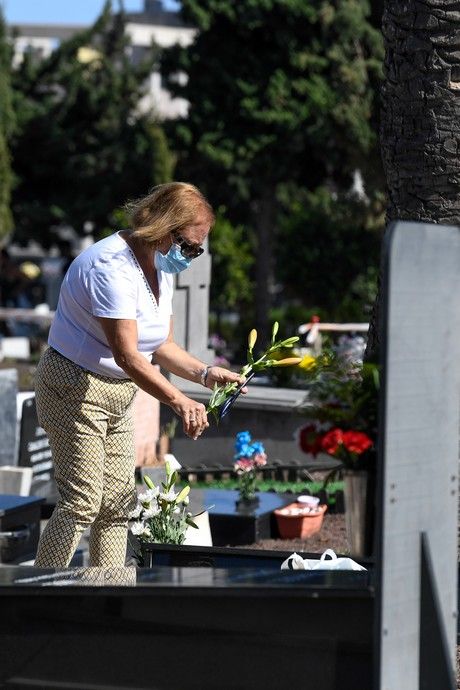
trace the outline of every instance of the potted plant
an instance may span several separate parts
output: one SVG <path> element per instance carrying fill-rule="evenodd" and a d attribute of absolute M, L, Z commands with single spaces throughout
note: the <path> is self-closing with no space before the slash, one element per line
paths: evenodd
<path fill-rule="evenodd" d="M 131 534 L 136 537 L 137 543 L 132 545 L 136 560 L 141 566 L 145 564 L 152 544 L 163 544 L 182 545 L 185 539 L 186 532 L 189 527 L 199 529 L 193 519 L 202 513 L 194 515 L 188 510 L 190 486 L 186 485 L 179 491 L 175 492 L 175 485 L 179 479 L 177 472 L 167 460 L 165 464 L 166 479 L 160 486 L 156 486 L 147 474 L 143 478 L 146 485 L 146 490 L 138 495 L 138 503 L 136 507 L 129 515 L 131 521 L 130 530 Z"/>
<path fill-rule="evenodd" d="M 274 511 L 276 517 L 278 529 L 281 538 L 287 539 L 302 538 L 306 538 L 318 532 L 321 528 L 323 522 L 323 518 L 327 508 L 327 504 L 317 505 L 307 505 L 297 502 L 293 503 Z"/>
<path fill-rule="evenodd" d="M 344 480 L 345 514 L 348 538 L 352 552 L 357 556 L 369 555 L 372 549 L 373 507 L 377 444 L 377 412 L 379 381 L 379 371 L 377 365 L 368 363 L 360 365 L 331 353 L 325 353 L 317 363 L 312 363 L 312 369 L 317 368 L 316 374 L 313 378 L 303 411 L 310 421 L 297 431 L 300 449 L 315 456 L 322 452 L 340 460 Z M 333 471 L 326 481 L 330 480 L 337 471 Z"/>

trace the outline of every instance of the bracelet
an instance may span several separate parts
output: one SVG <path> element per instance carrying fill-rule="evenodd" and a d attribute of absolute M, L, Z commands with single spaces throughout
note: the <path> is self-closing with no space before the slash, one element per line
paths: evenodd
<path fill-rule="evenodd" d="M 207 366 L 201 371 L 200 376 L 200 381 L 203 386 L 206 387 L 206 383 L 208 374 L 210 367 L 211 366 Z"/>

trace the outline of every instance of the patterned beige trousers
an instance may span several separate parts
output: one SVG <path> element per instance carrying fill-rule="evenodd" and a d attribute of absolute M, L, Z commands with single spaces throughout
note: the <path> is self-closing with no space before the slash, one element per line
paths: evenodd
<path fill-rule="evenodd" d="M 94 374 L 78 366 L 49 347 L 39 362 L 36 377 L 36 399 L 39 422 L 48 434 L 52 455 L 56 481 L 60 497 L 55 509 L 40 539 L 35 565 L 39 567 L 67 567 L 78 545 L 82 532 L 90 525 L 89 565 L 97 567 L 124 567 L 126 555 L 128 513 L 136 504 L 134 469 L 135 463 L 133 433 L 132 407 L 137 387 L 132 381 L 116 379 Z"/>

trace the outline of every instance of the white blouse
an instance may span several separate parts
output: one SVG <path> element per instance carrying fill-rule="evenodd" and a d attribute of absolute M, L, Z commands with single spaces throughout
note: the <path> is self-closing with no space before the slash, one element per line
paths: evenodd
<path fill-rule="evenodd" d="M 57 310 L 50 330 L 48 344 L 75 363 L 92 372 L 115 378 L 128 378 L 127 374 L 115 363 L 112 352 L 97 317 L 137 320 L 138 342 L 138 351 L 150 361 L 154 351 L 166 340 L 169 333 L 173 293 L 173 275 L 157 270 L 160 293 L 158 306 L 139 265 L 134 255 L 118 232 L 85 249 L 71 264 L 62 283 Z"/>

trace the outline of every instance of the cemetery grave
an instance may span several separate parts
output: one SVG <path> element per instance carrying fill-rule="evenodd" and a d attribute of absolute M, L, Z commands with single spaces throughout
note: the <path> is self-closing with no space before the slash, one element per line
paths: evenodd
<path fill-rule="evenodd" d="M 382 332 L 383 364 L 375 558 L 366 571 L 281 571 L 279 561 L 286 553 L 260 555 L 256 549 L 215 549 L 213 565 L 196 563 L 196 553 L 182 546 L 182 558 L 191 553 L 189 564 L 176 565 L 171 554 L 169 565 L 154 565 L 150 568 L 84 569 L 46 571 L 3 565 L 0 569 L 2 682 L 9 688 L 37 683 L 50 688 L 67 681 L 80 688 L 104 684 L 119 687 L 152 687 L 151 665 L 137 665 L 135 680 L 125 654 L 148 655 L 155 667 L 155 681 L 165 688 L 183 688 L 183 678 L 176 673 L 178 656 L 192 686 L 204 690 L 221 686 L 224 668 L 226 688 L 236 688 L 244 676 L 253 688 L 279 688 L 280 677 L 288 687 L 299 683 L 307 672 L 310 685 L 321 690 L 421 690 L 454 690 L 457 603 L 458 440 L 460 316 L 456 305 L 459 279 L 460 239 L 457 228 L 400 222 L 391 229 L 386 247 L 384 319 Z M 20 660 L 12 651 L 20 644 L 23 652 Z M 60 658 L 54 653 L 56 636 L 59 640 Z M 426 318 L 432 326 L 427 333 Z"/>

